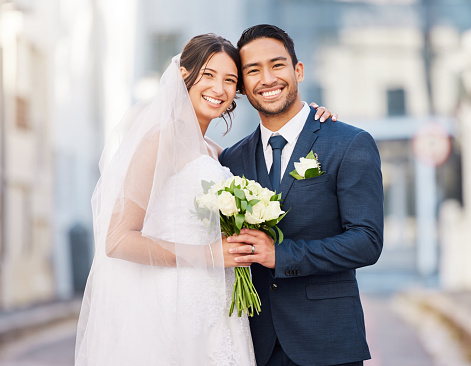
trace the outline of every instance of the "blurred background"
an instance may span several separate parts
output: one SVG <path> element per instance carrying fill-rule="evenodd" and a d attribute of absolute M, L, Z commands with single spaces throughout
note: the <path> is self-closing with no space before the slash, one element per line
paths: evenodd
<path fill-rule="evenodd" d="M 295 43 L 297 54 L 305 66 L 305 79 L 300 85 L 302 100 L 318 103 L 339 114 L 339 119 L 367 130 L 374 136 L 381 154 L 385 197 L 385 236 L 383 253 L 377 265 L 357 271 L 365 305 L 368 337 L 374 358 L 366 365 L 469 365 L 471 344 L 471 170 L 471 1 L 467 0 L 227 0 L 223 2 L 172 0 L 0 0 L 0 365 L 73 365 L 74 326 L 94 251 L 90 198 L 99 176 L 98 163 L 106 138 L 131 104 L 152 97 L 157 90 L 159 77 L 171 60 L 194 34 L 214 32 L 236 43 L 243 29 L 258 23 L 272 23 L 288 31 Z M 255 129 L 259 121 L 257 113 L 241 95 L 231 133 L 223 137 L 225 122 L 214 123 L 207 134 L 226 148 Z M 443 336 L 447 346 L 445 350 L 429 341 Z"/>

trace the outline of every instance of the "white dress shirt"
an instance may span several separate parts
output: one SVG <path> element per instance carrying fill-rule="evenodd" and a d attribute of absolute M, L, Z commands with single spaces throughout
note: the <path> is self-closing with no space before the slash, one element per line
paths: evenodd
<path fill-rule="evenodd" d="M 262 144 L 268 172 L 270 171 L 273 161 L 273 156 L 272 149 L 269 143 L 269 138 L 274 135 L 282 135 L 287 142 L 282 151 L 281 160 L 281 177 L 283 177 L 285 171 L 299 136 L 310 113 L 310 109 L 306 102 L 303 102 L 303 108 L 287 123 L 279 130 L 275 132 L 269 130 L 260 122 Z"/>

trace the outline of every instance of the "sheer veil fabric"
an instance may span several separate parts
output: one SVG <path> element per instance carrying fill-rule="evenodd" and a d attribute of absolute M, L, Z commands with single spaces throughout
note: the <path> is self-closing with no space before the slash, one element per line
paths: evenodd
<path fill-rule="evenodd" d="M 218 365 L 255 365 L 251 338 L 247 318 L 228 317 L 234 273 L 233 269 L 224 269 L 218 211 L 203 223 L 194 213 L 194 198 L 202 192 L 202 181 L 218 181 L 230 177 L 230 172 L 219 164 L 216 157 L 211 156 L 202 134 L 185 85 L 181 75 L 178 54 L 162 76 L 158 94 L 151 103 L 138 104 L 130 109 L 105 147 L 100 163 L 101 176 L 92 198 L 95 246 L 95 255 L 85 291 L 78 325 L 75 362 L 75 366 Z"/>

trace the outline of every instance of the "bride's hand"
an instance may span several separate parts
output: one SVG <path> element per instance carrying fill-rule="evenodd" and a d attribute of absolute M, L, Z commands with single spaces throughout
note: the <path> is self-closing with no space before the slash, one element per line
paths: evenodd
<path fill-rule="evenodd" d="M 313 102 L 309 105 L 317 109 L 316 115 L 315 116 L 315 120 L 318 120 L 320 117 L 320 122 L 324 122 L 325 121 L 330 117 L 332 121 L 336 122 L 338 117 L 338 115 L 333 113 L 322 106 L 319 107 L 315 102 Z"/>
<path fill-rule="evenodd" d="M 230 253 L 229 250 L 233 248 L 243 247 L 247 247 L 247 243 L 235 242 L 229 243 L 227 240 L 226 236 L 222 235 L 222 242 L 224 261 L 224 266 L 225 268 L 247 266 L 251 264 L 236 262 L 234 258 L 243 256 L 243 254 Z M 245 255 L 251 254 L 247 252 Z M 246 249 L 250 251 L 252 249 Z"/>

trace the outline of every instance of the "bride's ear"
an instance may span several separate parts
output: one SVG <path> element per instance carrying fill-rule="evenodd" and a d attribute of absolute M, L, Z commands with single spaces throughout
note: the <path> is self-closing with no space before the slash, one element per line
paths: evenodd
<path fill-rule="evenodd" d="M 181 66 L 180 69 L 181 74 L 183 79 L 187 78 L 186 77 L 189 73 L 186 69 L 185 67 Z"/>

